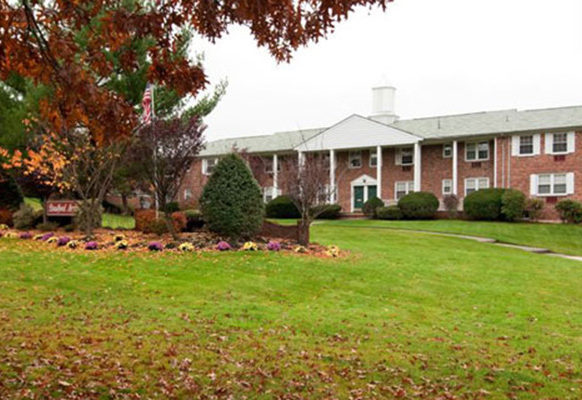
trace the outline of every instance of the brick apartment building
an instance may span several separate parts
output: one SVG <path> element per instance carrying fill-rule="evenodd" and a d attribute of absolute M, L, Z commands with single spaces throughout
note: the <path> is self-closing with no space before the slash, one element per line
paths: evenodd
<path fill-rule="evenodd" d="M 461 201 L 469 193 L 479 189 L 493 187 L 518 189 L 527 195 L 546 199 L 544 218 L 551 219 L 556 217 L 553 204 L 563 198 L 582 199 L 582 106 L 521 111 L 507 110 L 404 120 L 398 119 L 394 112 L 394 88 L 390 86 L 373 87 L 373 114 L 368 117 L 353 115 L 327 128 L 274 133 L 269 135 L 227 139 L 209 142 L 191 169 L 177 200 L 182 203 L 195 202 L 199 197 L 203 186 L 219 158 L 237 148 L 261 157 L 264 161 L 264 170 L 256 177 L 263 190 L 265 202 L 281 194 L 279 177 L 282 160 L 291 157 L 298 159 L 303 153 L 318 152 L 329 156 L 330 170 L 329 183 L 335 194 L 330 201 L 340 203 L 344 212 L 357 212 L 368 198 L 376 195 L 390 205 L 407 193 L 413 191 L 430 191 L 440 199 L 447 194 L 456 194 Z"/>

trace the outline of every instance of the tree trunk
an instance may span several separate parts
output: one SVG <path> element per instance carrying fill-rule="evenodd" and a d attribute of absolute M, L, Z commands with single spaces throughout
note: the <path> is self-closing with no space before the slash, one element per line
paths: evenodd
<path fill-rule="evenodd" d="M 172 237 L 175 241 L 179 241 L 181 239 L 180 238 L 177 231 L 176 230 L 170 213 L 166 212 L 164 212 L 164 219 L 165 219 L 168 230 L 172 236 Z"/>
<path fill-rule="evenodd" d="M 127 194 L 125 193 L 121 193 L 122 205 L 122 213 L 123 215 L 127 215 L 129 214 L 128 209 L 128 203 Z"/>
<path fill-rule="evenodd" d="M 299 220 L 297 224 L 298 230 L 298 241 L 300 245 L 304 246 L 308 246 L 310 241 L 310 221 L 303 220 Z"/>
<path fill-rule="evenodd" d="M 48 198 L 48 196 L 44 196 L 42 197 L 43 215 L 43 224 L 46 224 L 48 221 L 48 219 L 46 205 Z"/>

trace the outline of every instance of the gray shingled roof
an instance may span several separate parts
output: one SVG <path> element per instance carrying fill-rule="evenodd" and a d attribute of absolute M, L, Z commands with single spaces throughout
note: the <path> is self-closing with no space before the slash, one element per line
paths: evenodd
<path fill-rule="evenodd" d="M 318 128 L 316 129 L 308 129 L 296 131 L 279 132 L 269 135 L 254 136 L 224 139 L 208 142 L 205 149 L 199 154 L 202 156 L 211 156 L 229 153 L 235 148 L 239 150 L 243 150 L 255 153 L 263 153 L 291 151 L 302 142 L 311 138 L 326 128 Z"/>
<path fill-rule="evenodd" d="M 497 111 L 414 119 L 397 121 L 392 126 L 405 130 L 427 139 L 445 137 L 470 136 L 488 134 L 498 134 L 531 131 L 539 131 L 582 127 L 582 105 L 569 107 L 519 111 L 514 109 Z"/>
<path fill-rule="evenodd" d="M 485 135 L 490 134 L 505 134 L 521 132 L 567 129 L 582 127 L 582 106 L 517 111 L 516 109 L 412 119 L 397 121 L 389 126 L 408 132 L 426 139 Z M 268 135 L 223 139 L 207 143 L 206 149 L 201 152 L 200 156 L 211 156 L 229 153 L 235 147 L 240 150 L 258 153 L 271 153 L 277 151 L 291 151 L 302 142 L 311 138 L 328 128 L 319 128 L 295 131 L 281 132 Z"/>

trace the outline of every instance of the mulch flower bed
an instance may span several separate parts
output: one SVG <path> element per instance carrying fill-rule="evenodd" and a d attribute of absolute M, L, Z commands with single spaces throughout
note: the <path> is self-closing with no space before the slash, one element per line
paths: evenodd
<path fill-rule="evenodd" d="M 257 237 L 254 241 L 240 242 L 232 242 L 211 232 L 202 230 L 196 232 L 180 234 L 180 241 L 176 241 L 168 234 L 160 236 L 153 234 L 146 234 L 138 231 L 126 230 L 96 229 L 92 238 L 86 238 L 81 232 L 72 232 L 56 231 L 52 232 L 30 231 L 23 232 L 3 227 L 0 231 L 0 238 L 8 238 L 22 240 L 44 242 L 47 246 L 66 251 L 102 251 L 163 252 L 177 252 L 186 253 L 195 251 L 222 252 L 242 251 L 251 252 L 283 252 L 321 257 L 340 257 L 343 253 L 335 246 L 323 246 L 313 243 L 306 247 L 301 246 L 293 240 L 273 238 Z"/>

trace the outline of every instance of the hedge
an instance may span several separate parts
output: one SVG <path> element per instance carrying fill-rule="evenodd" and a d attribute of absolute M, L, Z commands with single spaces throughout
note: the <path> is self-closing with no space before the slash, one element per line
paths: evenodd
<path fill-rule="evenodd" d="M 398 202 L 398 206 L 401 211 L 404 218 L 407 219 L 430 219 L 434 218 L 439 205 L 439 201 L 434 194 L 427 192 L 412 192 L 401 198 Z"/>
<path fill-rule="evenodd" d="M 377 219 L 388 220 L 398 220 L 402 219 L 402 213 L 400 209 L 397 205 L 391 205 L 393 206 L 383 207 L 378 207 L 376 210 L 376 217 Z"/>
<path fill-rule="evenodd" d="M 384 207 L 384 202 L 380 199 L 377 197 L 372 197 L 365 202 L 362 208 L 363 213 L 367 216 L 370 217 L 375 218 L 376 216 L 376 209 L 379 207 Z"/>
<path fill-rule="evenodd" d="M 505 189 L 492 188 L 488 189 L 482 189 L 471 193 L 465 197 L 463 205 L 464 213 L 470 218 L 476 220 L 498 220 L 502 219 L 502 199 Z"/>
<path fill-rule="evenodd" d="M 313 211 L 316 216 L 316 219 L 338 219 L 341 215 L 341 206 L 338 204 L 325 204 L 314 207 Z"/>
<path fill-rule="evenodd" d="M 300 218 L 300 213 L 296 206 L 293 202 L 289 196 L 283 195 L 277 197 L 269 202 L 266 206 L 266 216 L 269 218 Z"/>

